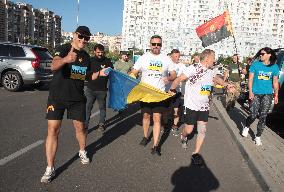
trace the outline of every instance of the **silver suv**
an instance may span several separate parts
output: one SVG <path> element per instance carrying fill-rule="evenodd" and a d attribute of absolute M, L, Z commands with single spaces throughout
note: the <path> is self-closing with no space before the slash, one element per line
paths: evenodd
<path fill-rule="evenodd" d="M 50 81 L 52 78 L 52 72 L 50 68 L 52 60 L 52 57 L 48 49 L 43 47 L 31 45 L 26 45 L 14 43 L 0 43 L 0 73 L 1 83 L 7 91 L 17 91 L 21 89 L 24 84 L 37 84 L 41 82 Z"/>

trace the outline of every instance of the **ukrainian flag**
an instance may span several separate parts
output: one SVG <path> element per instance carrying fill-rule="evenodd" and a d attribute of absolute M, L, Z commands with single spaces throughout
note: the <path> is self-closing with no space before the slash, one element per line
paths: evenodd
<path fill-rule="evenodd" d="M 109 108 L 111 108 L 115 110 L 121 110 L 126 108 L 127 104 L 128 104 L 139 101 L 148 102 L 158 102 L 162 101 L 171 97 L 173 95 L 171 95 L 156 88 L 150 85 L 143 83 L 140 82 L 140 81 L 120 72 L 115 70 L 111 70 L 109 73 L 109 100 L 108 104 Z"/>

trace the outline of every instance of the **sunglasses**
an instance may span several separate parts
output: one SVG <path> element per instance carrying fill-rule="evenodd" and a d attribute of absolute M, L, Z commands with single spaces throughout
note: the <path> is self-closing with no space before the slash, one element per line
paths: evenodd
<path fill-rule="evenodd" d="M 161 47 L 162 45 L 162 43 L 151 43 L 152 46 L 157 46 Z"/>
<path fill-rule="evenodd" d="M 268 53 L 260 53 L 261 57 L 262 56 L 266 54 Z"/>
<path fill-rule="evenodd" d="M 84 39 L 85 41 L 89 41 L 90 40 L 90 36 L 86 36 L 79 33 L 77 33 L 79 39 Z"/>

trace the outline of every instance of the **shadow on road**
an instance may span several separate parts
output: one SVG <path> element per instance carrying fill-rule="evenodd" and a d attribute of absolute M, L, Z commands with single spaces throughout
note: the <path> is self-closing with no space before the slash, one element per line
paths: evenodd
<path fill-rule="evenodd" d="M 88 152 L 90 158 L 91 160 L 96 151 L 100 150 L 101 149 L 111 143 L 122 135 L 124 135 L 132 128 L 136 126 L 137 122 L 142 121 L 140 113 L 135 113 L 140 109 L 139 105 L 135 104 L 130 107 L 121 113 L 118 114 L 110 119 L 109 118 L 106 122 L 106 127 L 107 127 L 101 138 L 87 146 L 86 148 Z M 97 126 L 88 131 L 90 132 L 89 133 L 93 131 L 97 128 Z M 115 125 L 113 127 L 109 129 L 108 127 L 113 126 L 111 125 Z"/>
<path fill-rule="evenodd" d="M 122 113 L 117 115 L 106 121 L 106 127 L 116 124 L 115 126 L 110 129 L 106 129 L 106 130 L 101 138 L 87 146 L 86 149 L 88 153 L 88 155 L 90 159 L 91 160 L 96 151 L 97 151 L 109 144 L 122 135 L 126 134 L 130 129 L 136 125 L 136 122 L 141 121 L 141 115 L 140 113 L 136 113 L 139 109 L 139 105 L 133 105 Z M 69 160 L 61 166 L 60 167 L 56 169 L 56 176 L 53 178 L 55 179 L 64 171 L 75 161 L 79 158 L 78 153 L 77 153 Z M 88 130 L 88 134 L 89 133 L 93 131 L 97 128 L 97 126 L 93 128 Z"/>
<path fill-rule="evenodd" d="M 218 189 L 220 184 L 218 180 L 211 171 L 206 165 L 206 164 L 203 158 L 204 164 L 204 166 L 202 167 L 197 166 L 191 163 L 188 167 L 182 167 L 175 171 L 172 176 L 171 178 L 171 182 L 174 186 L 173 192 L 183 192 L 187 191 L 198 192 L 207 192 L 212 191 Z"/>

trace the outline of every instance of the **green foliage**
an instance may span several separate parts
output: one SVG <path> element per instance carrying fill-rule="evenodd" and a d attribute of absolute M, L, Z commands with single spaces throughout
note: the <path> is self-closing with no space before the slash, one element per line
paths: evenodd
<path fill-rule="evenodd" d="M 94 56 L 94 52 L 93 49 L 96 43 L 94 42 L 90 42 L 86 44 L 84 49 L 85 49 L 88 54 L 90 54 L 90 56 Z"/>
<path fill-rule="evenodd" d="M 112 62 L 114 62 L 118 60 L 119 60 L 120 55 L 119 54 L 116 50 L 115 52 L 108 52 L 106 53 L 106 57 L 110 58 Z"/>

